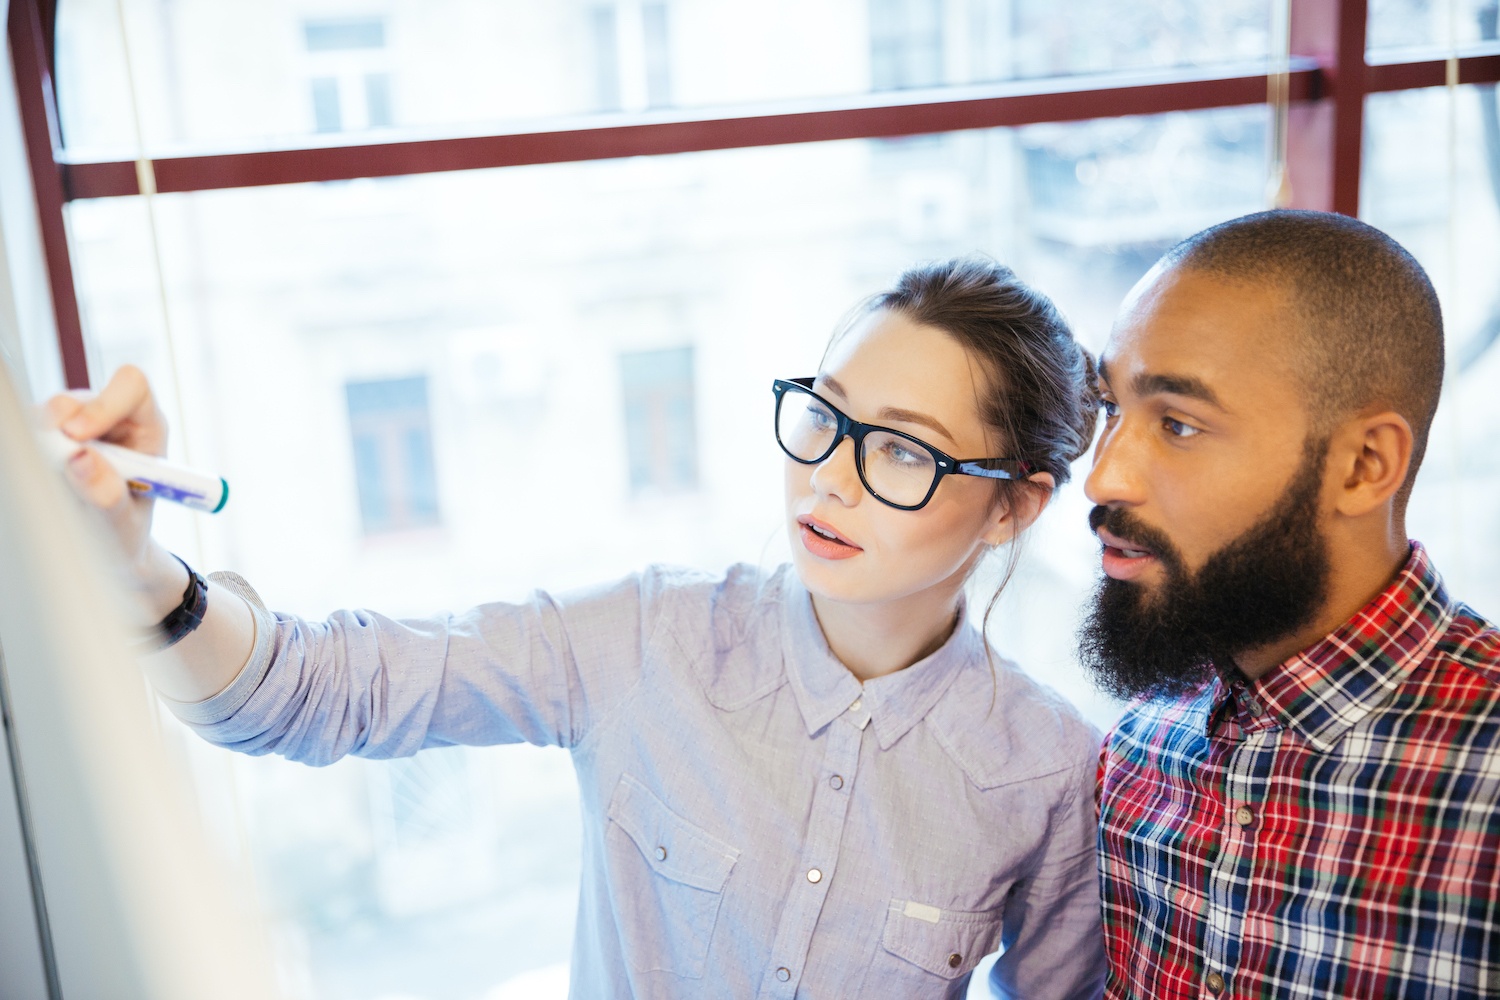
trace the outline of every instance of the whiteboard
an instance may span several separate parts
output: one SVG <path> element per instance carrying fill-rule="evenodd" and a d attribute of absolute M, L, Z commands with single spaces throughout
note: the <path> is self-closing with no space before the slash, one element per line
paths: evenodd
<path fill-rule="evenodd" d="M 206 841 L 183 774 L 159 741 L 140 668 L 128 651 L 119 608 L 123 599 L 101 529 L 38 454 L 13 374 L 0 359 L 0 690 L 9 722 L 0 765 L 0 886 L 13 886 L 19 869 L 31 886 L 31 900 L 7 892 L 0 921 L 0 996 L 12 1000 L 201 1000 L 265 1000 L 279 996 L 265 930 Z M 42 922 L 24 919 L 28 907 Z"/>

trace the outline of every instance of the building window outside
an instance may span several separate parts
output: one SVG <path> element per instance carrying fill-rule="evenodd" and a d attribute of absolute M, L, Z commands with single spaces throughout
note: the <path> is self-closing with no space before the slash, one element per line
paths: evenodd
<path fill-rule="evenodd" d="M 880 91 L 938 86 L 944 82 L 943 0 L 870 0 L 871 74 L 871 90 Z"/>
<path fill-rule="evenodd" d="M 592 8 L 589 12 L 589 32 L 593 49 L 594 95 L 596 109 L 600 111 L 641 110 L 671 106 L 671 57 L 668 4 L 660 2 L 641 2 L 637 0 L 621 0 Z"/>
<path fill-rule="evenodd" d="M 336 132 L 389 126 L 394 123 L 385 21 L 379 18 L 305 21 L 303 30 L 315 131 Z"/>
<path fill-rule="evenodd" d="M 366 535 L 404 530 L 439 523 L 439 514 L 426 376 L 391 380 L 348 383 L 346 391 L 362 525 Z"/>
<path fill-rule="evenodd" d="M 621 354 L 621 368 L 631 492 L 676 492 L 695 488 L 698 481 L 694 397 L 693 348 L 686 347 Z"/>

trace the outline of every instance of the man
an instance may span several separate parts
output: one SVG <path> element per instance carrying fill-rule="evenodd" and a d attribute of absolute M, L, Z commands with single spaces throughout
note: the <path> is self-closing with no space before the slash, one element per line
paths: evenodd
<path fill-rule="evenodd" d="M 1100 769 L 1101 857 L 1110 998 L 1329 997 L 1475 998 L 1500 996 L 1500 632 L 1447 594 L 1425 551 L 1405 535 L 1404 512 L 1438 400 L 1444 370 L 1442 318 L 1430 281 L 1409 254 L 1378 230 L 1341 216 L 1280 210 L 1239 219 L 1202 232 L 1170 251 L 1128 296 L 1100 361 L 1106 422 L 1086 488 L 1106 573 L 1080 635 L 1083 661 L 1109 690 L 1137 698 L 1105 742 Z"/>

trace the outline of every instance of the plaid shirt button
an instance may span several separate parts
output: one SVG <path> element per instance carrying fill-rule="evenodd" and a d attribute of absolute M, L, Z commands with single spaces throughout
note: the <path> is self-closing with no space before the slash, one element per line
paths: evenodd
<path fill-rule="evenodd" d="M 1205 980 L 1205 985 L 1209 992 L 1216 996 L 1220 995 L 1224 991 L 1226 984 L 1225 980 L 1219 973 L 1210 973 Z"/>
<path fill-rule="evenodd" d="M 1235 811 L 1234 818 L 1236 823 L 1243 827 L 1249 827 L 1255 822 L 1255 812 L 1248 806 L 1242 805 Z"/>

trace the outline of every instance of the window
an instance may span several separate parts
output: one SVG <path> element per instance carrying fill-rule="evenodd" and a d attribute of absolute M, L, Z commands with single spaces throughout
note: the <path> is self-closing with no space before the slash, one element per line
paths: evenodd
<path fill-rule="evenodd" d="M 693 348 L 675 348 L 622 354 L 620 359 L 630 483 L 633 492 L 672 492 L 694 488 L 698 483 L 694 405 Z"/>
<path fill-rule="evenodd" d="M 671 71 L 667 3 L 619 0 L 613 3 L 591 8 L 588 13 L 592 52 L 593 88 L 596 108 L 603 111 L 636 110 L 664 107 L 671 105 Z"/>
<path fill-rule="evenodd" d="M 310 20 L 302 24 L 315 131 L 334 132 L 391 126 L 393 122 L 390 76 L 384 21 L 379 19 Z"/>
<path fill-rule="evenodd" d="M 937 86 L 944 82 L 943 0 L 869 0 L 871 31 L 871 89 L 877 91 Z"/>
<path fill-rule="evenodd" d="M 439 521 L 426 377 L 416 377 L 397 380 L 349 383 L 346 392 L 360 510 L 365 534 L 376 534 L 435 524 Z"/>

